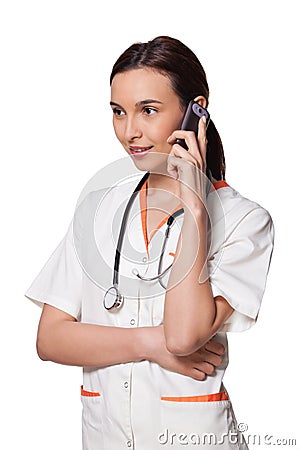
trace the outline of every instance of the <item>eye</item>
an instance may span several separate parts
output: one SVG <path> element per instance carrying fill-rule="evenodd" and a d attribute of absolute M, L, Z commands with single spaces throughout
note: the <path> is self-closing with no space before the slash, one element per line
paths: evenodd
<path fill-rule="evenodd" d="M 114 115 L 119 116 L 121 116 L 125 114 L 125 113 L 122 109 L 115 107 L 117 108 L 113 108 L 112 110 Z"/>
<path fill-rule="evenodd" d="M 157 110 L 155 108 L 146 106 L 143 110 L 145 111 L 146 115 L 151 115 L 157 112 Z"/>

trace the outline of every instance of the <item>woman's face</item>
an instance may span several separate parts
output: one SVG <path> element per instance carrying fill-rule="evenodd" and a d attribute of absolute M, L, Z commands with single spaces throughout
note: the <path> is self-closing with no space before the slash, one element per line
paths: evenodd
<path fill-rule="evenodd" d="M 167 160 L 167 156 L 171 149 L 171 145 L 167 143 L 167 139 L 173 131 L 179 128 L 184 114 L 178 97 L 173 90 L 168 77 L 150 69 L 134 69 L 121 73 L 116 74 L 111 85 L 111 105 L 113 112 L 113 124 L 116 135 L 125 150 L 133 159 L 136 166 L 141 170 L 151 170 Z"/>

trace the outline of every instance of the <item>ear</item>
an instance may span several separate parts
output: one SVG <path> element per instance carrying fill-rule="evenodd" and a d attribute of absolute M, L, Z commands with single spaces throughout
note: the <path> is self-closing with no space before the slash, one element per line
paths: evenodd
<path fill-rule="evenodd" d="M 207 101 L 205 97 L 203 96 L 196 96 L 198 97 L 194 98 L 194 102 L 195 101 L 203 107 L 206 108 L 207 106 Z"/>

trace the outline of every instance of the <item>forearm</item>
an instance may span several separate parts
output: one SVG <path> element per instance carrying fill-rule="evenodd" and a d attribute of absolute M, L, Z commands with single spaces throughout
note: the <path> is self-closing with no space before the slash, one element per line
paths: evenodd
<path fill-rule="evenodd" d="M 91 367 L 101 367 L 146 359 L 151 342 L 151 329 L 155 327 L 131 328 L 125 328 L 95 325 L 69 321 L 63 321 L 54 324 L 49 332 L 39 330 L 37 344 L 38 355 L 44 360 L 48 360 L 67 365 Z"/>
<path fill-rule="evenodd" d="M 216 315 L 216 306 L 212 292 L 208 276 L 207 261 L 207 224 L 208 218 L 206 213 L 192 215 L 186 211 L 181 231 L 181 235 L 177 247 L 174 262 L 170 275 L 165 299 L 164 316 L 164 326 L 167 345 L 170 350 L 175 353 L 182 354 L 182 349 L 189 348 L 189 352 L 194 351 L 206 342 L 215 334 L 216 330 L 214 326 Z"/>

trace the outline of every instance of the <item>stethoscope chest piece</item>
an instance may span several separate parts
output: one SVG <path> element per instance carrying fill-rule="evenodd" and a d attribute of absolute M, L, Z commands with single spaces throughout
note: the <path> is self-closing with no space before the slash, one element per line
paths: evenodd
<path fill-rule="evenodd" d="M 109 288 L 105 294 L 103 301 L 104 306 L 107 310 L 111 311 L 119 309 L 123 304 L 124 298 L 119 292 L 117 287 L 113 286 Z"/>

